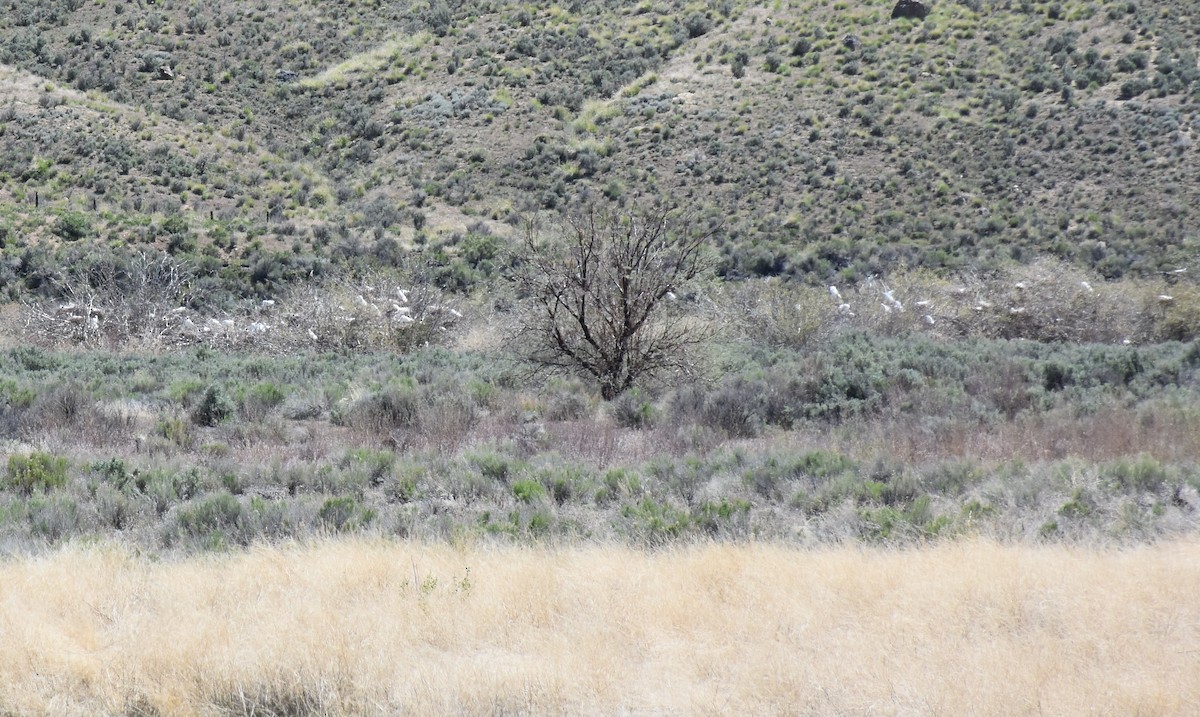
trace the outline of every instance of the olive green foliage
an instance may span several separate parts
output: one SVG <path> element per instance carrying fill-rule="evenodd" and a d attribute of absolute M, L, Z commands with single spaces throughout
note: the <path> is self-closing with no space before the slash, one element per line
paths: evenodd
<path fill-rule="evenodd" d="M 329 497 L 322 505 L 318 513 L 318 517 L 321 523 L 325 528 L 334 532 L 340 532 L 349 530 L 369 524 L 376 516 L 373 510 L 360 506 L 354 498 L 349 496 Z"/>
<path fill-rule="evenodd" d="M 35 452 L 27 455 L 15 454 L 9 455 L 4 486 L 19 493 L 30 494 L 36 492 L 44 492 L 62 487 L 67 481 L 68 460 L 65 458 L 41 452 Z"/>
<path fill-rule="evenodd" d="M 89 218 L 80 212 L 70 212 L 60 216 L 54 228 L 54 233 L 66 241 L 75 241 L 87 237 L 92 231 Z"/>

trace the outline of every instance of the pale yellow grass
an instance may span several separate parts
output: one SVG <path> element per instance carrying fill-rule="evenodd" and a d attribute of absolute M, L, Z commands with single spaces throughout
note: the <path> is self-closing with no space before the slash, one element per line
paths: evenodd
<path fill-rule="evenodd" d="M 406 53 L 412 52 L 424 46 L 431 38 L 430 34 L 423 32 L 412 36 L 395 36 L 375 46 L 325 70 L 316 76 L 300 79 L 300 85 L 309 88 L 320 88 L 326 85 L 343 82 L 352 77 L 376 72 L 398 60 Z"/>
<path fill-rule="evenodd" d="M 433 546 L 376 542 L 334 542 L 175 562 L 144 559 L 116 549 L 73 548 L 45 557 L 0 563 L 0 713 L 28 715 L 159 714 L 547 714 L 1200 715 L 1200 543 L 1189 541 L 1116 551 L 1066 547 L 1014 547 L 972 541 L 899 551 L 846 548 L 809 551 L 770 545 L 711 545 L 649 554 L 612 546 L 549 549 Z"/>

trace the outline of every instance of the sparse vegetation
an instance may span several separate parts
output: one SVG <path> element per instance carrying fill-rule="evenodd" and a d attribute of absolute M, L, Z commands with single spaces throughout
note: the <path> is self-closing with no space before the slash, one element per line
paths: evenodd
<path fill-rule="evenodd" d="M 1191 714 L 1185 618 L 1148 598 L 1146 566 L 1191 556 L 1200 514 L 1200 182 L 1196 181 L 1200 27 L 1186 2 L 935 3 L 923 17 L 890 18 L 891 3 L 597 2 L 564 4 L 299 0 L 288 2 L 9 2 L 0 19 L 0 552 L 13 635 L 0 662 L 0 714 L 286 714 L 406 712 L 1021 712 Z M 693 661 L 666 660 L 654 626 L 631 625 L 638 653 L 596 635 L 572 634 L 563 674 L 499 657 L 540 628 L 577 628 L 573 584 L 588 584 L 590 605 L 650 616 Z M 236 635 L 270 602 L 267 632 L 312 637 L 293 654 L 205 647 L 207 638 L 153 630 L 194 598 L 201 607 L 239 605 L 213 634 Z M 446 653 L 493 633 L 487 681 L 394 632 L 389 611 L 413 601 L 414 629 Z M 862 656 L 843 632 L 786 637 L 810 621 L 795 596 L 828 594 L 865 610 L 826 622 L 864 626 Z M 934 620 L 904 579 L 958 574 L 933 560 L 1017 568 L 973 587 L 949 577 Z M 1142 610 L 1114 648 L 1114 623 L 1056 608 L 1095 605 L 1094 584 Z M 858 563 L 799 591 L 784 578 L 848 543 Z M 906 636 L 889 637 L 893 625 L 920 625 L 957 655 L 952 671 Z M 742 603 L 797 619 L 757 635 L 725 610 Z M 720 604 L 719 646 L 678 621 L 694 596 L 697 616 Z M 839 665 L 779 670 L 837 640 Z M 612 682 L 616 663 L 642 666 L 655 688 Z M 749 656 L 762 648 L 775 673 L 803 677 L 776 690 Z M 414 550 L 362 569 L 371 580 L 345 583 L 364 554 Z M 336 634 L 298 630 L 287 621 L 319 610 Z M 293 585 L 323 559 L 337 565 L 330 583 Z M 969 649 L 1021 638 L 1009 663 Z M 81 592 L 53 575 L 58 565 L 94 578 Z M 969 660 L 976 683 L 934 684 Z M 607 649 L 596 670 L 583 665 L 579 644 Z M 129 626 L 170 653 L 146 651 L 121 632 Z M 677 592 L 634 605 L 660 577 Z M 1111 659 L 1141 645 L 1137 672 Z M 496 566 L 539 575 L 534 591 Z M 624 577 L 588 562 L 613 553 Z M 385 671 L 361 659 L 398 650 Z M 492 598 L 525 614 L 473 608 Z M 1186 570 L 1172 564 L 1170 585 L 1189 587 Z M 682 699 L 663 694 L 661 685 L 693 685 Z M 529 637 L 538 661 L 558 649 Z M 221 570 L 187 589 L 185 573 Z M 464 564 L 425 564 L 447 550 Z M 505 624 L 470 627 L 476 611 Z M 1065 639 L 1087 654 L 1046 648 Z"/>
<path fill-rule="evenodd" d="M 379 353 L 223 354 L 202 346 L 159 354 L 18 348 L 0 352 L 6 448 L 13 456 L 0 497 L 11 510 L 0 531 L 12 547 L 41 535 L 35 509 L 44 495 L 72 502 L 78 517 L 46 544 L 112 535 L 152 550 L 195 550 L 330 531 L 436 539 L 470 535 L 504 541 L 616 539 L 640 545 L 721 536 L 816 544 L 847 539 L 901 543 L 974 535 L 1010 538 L 1131 542 L 1193 532 L 1200 499 L 1200 415 L 1194 409 L 1200 358 L 1195 342 L 1138 346 L 975 338 L 952 341 L 920 333 L 881 334 L 836 325 L 795 346 L 736 336 L 711 342 L 704 356 L 710 379 L 676 387 L 659 383 L 604 402 L 596 389 L 575 385 L 566 404 L 561 380 L 544 382 L 490 350 L 469 351 L 432 347 L 400 356 Z M 186 520 L 203 506 L 231 514 L 237 504 L 238 520 Z"/>

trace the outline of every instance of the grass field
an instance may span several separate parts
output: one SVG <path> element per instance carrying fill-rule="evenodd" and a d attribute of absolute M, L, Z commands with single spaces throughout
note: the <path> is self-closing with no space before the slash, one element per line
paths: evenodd
<path fill-rule="evenodd" d="M 559 714 L 1192 715 L 1200 708 L 1200 544 L 1191 539 L 1121 550 L 961 541 L 901 550 L 842 548 L 803 550 L 765 545 L 709 545 L 650 552 L 607 546 L 548 548 L 342 540 L 274 547 L 174 561 L 143 558 L 122 549 L 74 546 L 37 558 L 0 564 L 0 713 L 27 715 Z"/>

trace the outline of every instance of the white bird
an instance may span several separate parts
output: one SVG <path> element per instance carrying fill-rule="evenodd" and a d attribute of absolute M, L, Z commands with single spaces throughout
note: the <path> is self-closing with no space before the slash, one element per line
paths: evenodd
<path fill-rule="evenodd" d="M 271 307 L 275 305 L 275 301 L 271 299 L 265 299 L 260 303 L 264 307 Z"/>
<path fill-rule="evenodd" d="M 841 301 L 842 297 L 838 289 L 835 285 L 830 285 L 828 288 L 829 292 L 834 299 Z"/>
<path fill-rule="evenodd" d="M 885 303 L 881 303 L 880 305 L 883 310 L 886 314 L 891 314 L 892 310 L 891 306 Z"/>
<path fill-rule="evenodd" d="M 180 306 L 171 310 L 171 313 L 181 313 L 186 311 L 186 307 Z"/>
<path fill-rule="evenodd" d="M 1016 282 L 1018 283 L 1014 284 L 1014 288 L 1021 290 L 1025 289 L 1027 285 L 1026 284 L 1025 282 Z"/>
<path fill-rule="evenodd" d="M 1080 284 L 1081 287 L 1088 292 L 1092 292 L 1094 291 L 1092 287 L 1089 282 L 1085 281 L 1081 281 Z"/>
<path fill-rule="evenodd" d="M 674 301 L 678 298 L 675 293 L 671 291 L 669 291 L 663 296 L 670 301 Z"/>
<path fill-rule="evenodd" d="M 1174 297 L 1170 295 L 1162 294 L 1157 297 L 1158 302 L 1162 304 L 1168 304 L 1174 302 Z"/>
<path fill-rule="evenodd" d="M 932 305 L 932 300 L 920 300 L 914 303 L 917 307 L 924 308 L 928 307 Z"/>
<path fill-rule="evenodd" d="M 889 289 L 882 292 L 886 301 L 891 307 L 900 312 L 905 311 L 900 301 L 895 298 L 892 290 Z"/>
<path fill-rule="evenodd" d="M 462 318 L 463 314 L 457 310 L 450 307 L 448 310 L 450 314 L 456 318 Z"/>
<path fill-rule="evenodd" d="M 838 307 L 838 311 L 853 316 L 850 304 L 846 303 L 841 303 Z"/>
<path fill-rule="evenodd" d="M 318 336 L 311 328 L 307 330 L 308 335 L 311 340 L 316 341 L 318 340 Z"/>
<path fill-rule="evenodd" d="M 925 323 L 931 326 L 935 324 L 935 318 L 931 315 L 927 314 L 922 317 Z"/>
<path fill-rule="evenodd" d="M 408 303 L 408 299 L 407 294 L 402 288 L 398 287 L 396 289 L 396 293 L 401 303 Z"/>

